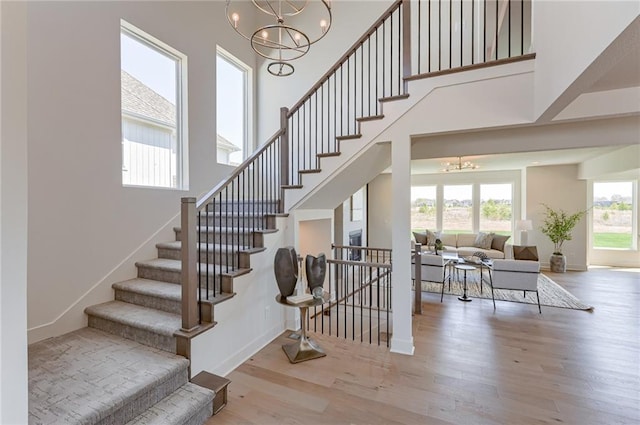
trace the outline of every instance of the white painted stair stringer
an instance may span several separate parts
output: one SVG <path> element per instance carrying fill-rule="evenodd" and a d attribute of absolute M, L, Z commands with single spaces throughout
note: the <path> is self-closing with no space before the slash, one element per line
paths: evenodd
<path fill-rule="evenodd" d="M 520 124 L 531 121 L 533 116 L 533 60 L 513 63 L 443 75 L 409 82 L 409 98 L 384 103 L 383 119 L 360 123 L 361 138 L 341 141 L 340 148 L 341 156 L 320 158 L 320 173 L 304 175 L 302 179 L 303 189 L 287 190 L 285 198 L 285 210 L 325 208 L 336 207 L 350 195 L 390 165 L 390 142 L 397 131 L 412 135 L 422 135 L 431 132 L 452 132 L 498 125 L 502 126 Z M 495 108 L 487 108 L 487 104 L 495 104 L 500 102 L 507 103 L 499 109 L 509 111 L 504 118 L 498 120 L 499 114 Z M 419 114 L 422 108 L 432 109 L 437 112 L 431 116 Z M 524 105 L 520 108 L 512 102 Z M 410 115 L 412 121 L 405 117 Z M 471 97 L 464 94 L 472 93 Z"/>

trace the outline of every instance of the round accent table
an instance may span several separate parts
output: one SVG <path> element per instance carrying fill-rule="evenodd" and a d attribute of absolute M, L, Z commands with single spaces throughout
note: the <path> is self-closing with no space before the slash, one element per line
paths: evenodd
<path fill-rule="evenodd" d="M 316 343 L 307 337 L 307 327 L 308 311 L 309 307 L 319 306 L 330 300 L 330 294 L 325 292 L 322 298 L 315 298 L 298 303 L 291 303 L 280 295 L 276 295 L 276 301 L 280 304 L 290 307 L 297 307 L 300 311 L 301 326 L 300 337 L 296 343 L 282 345 L 282 347 L 288 358 L 291 363 L 297 363 L 326 356 L 325 351 Z"/>
<path fill-rule="evenodd" d="M 458 264 L 454 265 L 455 269 L 460 270 L 464 272 L 463 288 L 463 296 L 457 298 L 461 301 L 467 302 L 471 302 L 472 300 L 471 298 L 467 296 L 467 271 L 472 271 L 476 269 L 476 267 L 471 265 L 465 264 Z"/>

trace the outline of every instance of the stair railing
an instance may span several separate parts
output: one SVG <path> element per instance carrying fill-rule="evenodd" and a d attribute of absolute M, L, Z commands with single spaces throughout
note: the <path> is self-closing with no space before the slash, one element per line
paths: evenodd
<path fill-rule="evenodd" d="M 328 260 L 328 283 L 325 288 L 331 297 L 330 302 L 310 309 L 307 326 L 308 331 L 379 345 L 385 344 L 389 347 L 392 278 L 391 249 L 376 248 L 360 246 L 345 246 L 333 245 L 333 258 Z M 354 261 L 353 258 L 362 258 Z"/>
<path fill-rule="evenodd" d="M 182 198 L 180 238 L 182 250 L 182 330 L 186 332 L 193 331 L 203 322 L 203 308 L 211 308 L 211 304 L 231 294 L 233 277 L 248 271 L 248 265 L 243 259 L 243 252 L 248 253 L 255 246 L 260 230 L 265 230 L 267 217 L 282 212 L 282 158 L 287 156 L 286 129 L 280 129 L 229 176 L 198 201 L 194 198 Z M 211 317 L 210 310 L 205 317 Z"/>
<path fill-rule="evenodd" d="M 289 162 L 292 166 L 288 177 L 292 186 L 301 186 L 301 174 L 318 171 L 319 165 L 318 158 L 340 154 L 340 140 L 358 136 L 360 121 L 380 116 L 380 99 L 397 97 L 406 94 L 404 78 L 410 76 L 410 38 L 403 35 L 410 26 L 408 9 L 411 2 L 397 0 L 382 15 L 287 113 L 287 119 L 290 136 Z"/>

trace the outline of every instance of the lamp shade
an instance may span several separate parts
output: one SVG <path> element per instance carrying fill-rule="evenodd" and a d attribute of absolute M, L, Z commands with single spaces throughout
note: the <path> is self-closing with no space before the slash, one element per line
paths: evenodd
<path fill-rule="evenodd" d="M 524 231 L 528 231 L 533 229 L 532 224 L 532 220 L 518 220 L 516 223 L 516 230 Z"/>

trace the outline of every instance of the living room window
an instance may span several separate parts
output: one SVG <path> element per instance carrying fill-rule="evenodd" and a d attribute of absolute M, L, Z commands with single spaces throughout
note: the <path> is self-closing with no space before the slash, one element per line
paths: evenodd
<path fill-rule="evenodd" d="M 449 183 L 437 182 L 438 177 L 419 177 L 413 183 L 411 189 L 411 230 L 417 232 L 422 232 L 426 229 L 433 231 L 442 231 L 446 233 L 463 233 L 490 232 L 506 235 L 513 235 L 514 217 L 519 216 L 520 212 L 518 205 L 520 198 L 518 191 L 518 180 L 509 179 L 509 175 L 499 175 L 482 179 L 478 178 L 472 182 L 461 177 L 456 177 L 461 182 Z"/>
<path fill-rule="evenodd" d="M 593 187 L 592 243 L 592 247 L 598 249 L 612 249 L 629 250 L 636 249 L 634 237 L 637 233 L 635 227 L 637 212 L 637 203 L 635 186 L 637 183 L 633 181 L 595 181 Z"/>
<path fill-rule="evenodd" d="M 433 230 L 437 228 L 437 209 L 436 186 L 413 186 L 411 189 L 411 228 L 415 231 L 422 232 L 426 229 L 430 229 Z"/>
<path fill-rule="evenodd" d="M 187 175 L 186 133 L 186 94 L 184 77 L 186 76 L 186 56 L 152 36 L 124 21 L 121 21 L 121 102 L 122 124 L 122 183 L 126 186 L 142 186 L 168 188 L 188 189 Z"/>
<path fill-rule="evenodd" d="M 479 230 L 483 232 L 492 232 L 505 235 L 511 234 L 513 210 L 512 193 L 512 184 L 508 183 L 504 184 L 480 184 L 480 205 Z"/>
<path fill-rule="evenodd" d="M 249 115 L 249 89 L 251 68 L 218 46 L 217 50 L 216 73 L 216 115 L 217 137 L 217 163 L 238 166 L 245 158 L 248 151 Z"/>
<path fill-rule="evenodd" d="M 442 214 L 443 218 L 442 222 L 443 224 L 442 228 L 444 232 L 451 233 L 473 233 L 473 185 L 469 184 L 467 185 L 445 185 L 443 188 L 443 201 Z"/>

